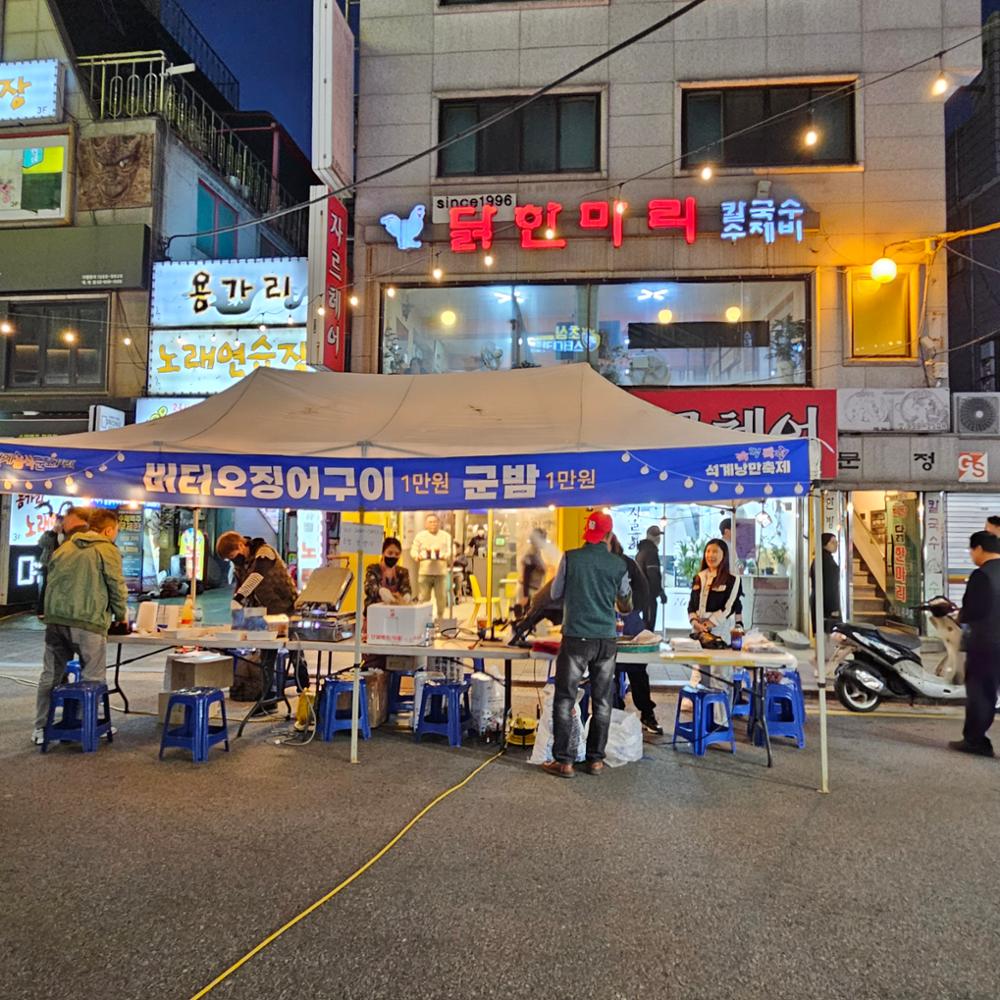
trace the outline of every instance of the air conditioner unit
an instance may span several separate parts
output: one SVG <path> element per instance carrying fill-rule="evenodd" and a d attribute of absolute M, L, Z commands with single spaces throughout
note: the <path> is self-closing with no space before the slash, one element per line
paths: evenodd
<path fill-rule="evenodd" d="M 991 436 L 1000 435 L 1000 393 L 954 393 L 953 398 L 953 424 L 955 432 L 961 436 Z"/>

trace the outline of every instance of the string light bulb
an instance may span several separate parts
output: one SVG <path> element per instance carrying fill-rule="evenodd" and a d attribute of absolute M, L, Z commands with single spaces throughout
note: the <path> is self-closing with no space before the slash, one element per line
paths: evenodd
<path fill-rule="evenodd" d="M 435 266 L 432 271 L 432 276 L 435 281 L 440 281 L 443 277 L 444 272 L 440 266 Z"/>
<path fill-rule="evenodd" d="M 662 308 L 657 314 L 657 320 L 660 325 L 668 325 L 672 322 L 673 316 L 672 310 L 668 308 Z"/>
<path fill-rule="evenodd" d="M 448 327 L 454 326 L 457 320 L 456 314 L 453 310 L 447 309 L 442 312 L 440 317 L 442 325 Z"/>
<path fill-rule="evenodd" d="M 705 164 L 700 171 L 700 178 L 704 181 L 710 181 L 714 175 L 714 168 L 709 164 Z"/>
<path fill-rule="evenodd" d="M 127 347 L 131 346 L 132 342 L 132 338 L 129 336 L 125 336 L 122 341 L 123 345 Z"/>
<path fill-rule="evenodd" d="M 316 311 L 318 316 L 322 316 L 321 317 L 325 315 L 325 309 L 323 306 L 319 306 Z"/>
<path fill-rule="evenodd" d="M 359 304 L 359 299 L 357 295 L 351 295 L 349 298 L 349 304 L 353 307 L 357 307 Z"/>
<path fill-rule="evenodd" d="M 12 334 L 14 331 L 13 325 L 8 321 L 4 320 L 5 321 L 0 321 L 0 334 L 7 335 Z"/>
<path fill-rule="evenodd" d="M 389 286 L 386 290 L 386 296 L 389 298 L 394 298 L 396 295 L 396 290 L 394 286 Z"/>
<path fill-rule="evenodd" d="M 484 266 L 488 267 L 492 267 L 495 262 L 495 257 L 491 254 L 487 253 L 483 259 Z"/>
<path fill-rule="evenodd" d="M 618 199 L 615 203 L 615 213 L 619 215 L 624 215 L 626 211 L 627 207 L 627 202 Z"/>
<path fill-rule="evenodd" d="M 870 273 L 872 280 L 881 285 L 887 284 L 891 282 L 896 278 L 898 271 L 896 263 L 889 257 L 883 256 L 876 260 L 871 266 Z"/>
<path fill-rule="evenodd" d="M 544 238 L 549 241 L 554 240 L 556 235 L 555 230 L 549 226 L 544 232 Z"/>
<path fill-rule="evenodd" d="M 725 317 L 728 322 L 734 324 L 739 322 L 742 317 L 742 309 L 738 306 L 733 305 L 727 308 L 725 312 Z"/>
<path fill-rule="evenodd" d="M 261 323 L 258 328 L 261 333 L 266 333 L 267 329 L 267 328 L 266 324 L 262 323 Z"/>
<path fill-rule="evenodd" d="M 806 131 L 803 138 L 804 145 L 811 148 L 816 146 L 819 141 L 819 133 L 814 125 L 810 125 Z"/>
<path fill-rule="evenodd" d="M 932 85 L 931 91 L 934 96 L 942 96 L 949 90 L 950 82 L 947 75 L 944 71 L 942 57 L 938 56 L 939 72 Z"/>
<path fill-rule="evenodd" d="M 65 343 L 72 345 L 76 342 L 77 338 L 75 331 L 71 330 L 67 330 L 63 332 L 62 337 Z"/>

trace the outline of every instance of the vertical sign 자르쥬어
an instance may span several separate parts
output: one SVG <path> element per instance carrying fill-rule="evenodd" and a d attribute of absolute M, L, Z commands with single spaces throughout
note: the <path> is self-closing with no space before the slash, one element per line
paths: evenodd
<path fill-rule="evenodd" d="M 346 208 L 338 198 L 332 196 L 328 199 L 324 315 L 323 363 L 328 370 L 342 372 L 346 370 L 346 330 L 347 326 L 346 289 L 348 280 L 347 261 L 347 247 L 348 217 Z"/>

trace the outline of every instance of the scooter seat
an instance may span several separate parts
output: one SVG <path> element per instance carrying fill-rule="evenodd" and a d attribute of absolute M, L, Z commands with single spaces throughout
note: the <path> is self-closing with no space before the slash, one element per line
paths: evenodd
<path fill-rule="evenodd" d="M 907 632 L 884 629 L 880 628 L 876 630 L 880 638 L 889 643 L 912 650 L 917 650 L 921 645 L 921 637 L 917 634 Z"/>

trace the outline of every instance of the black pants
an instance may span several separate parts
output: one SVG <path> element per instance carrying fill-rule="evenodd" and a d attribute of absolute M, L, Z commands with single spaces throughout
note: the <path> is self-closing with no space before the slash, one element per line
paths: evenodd
<path fill-rule="evenodd" d="M 641 716 L 652 715 L 656 706 L 651 697 L 651 690 L 647 664 L 631 664 L 618 671 L 626 673 L 629 679 L 630 689 L 633 704 Z M 625 709 L 625 701 L 618 698 L 618 688 L 616 684 L 614 694 L 615 708 Z"/>
<path fill-rule="evenodd" d="M 978 747 L 992 746 L 986 734 L 993 723 L 996 712 L 995 706 L 1000 685 L 1000 649 L 988 650 L 968 650 L 966 661 L 966 710 L 963 737 L 968 745 Z"/>
<path fill-rule="evenodd" d="M 654 632 L 657 613 L 657 605 L 658 601 L 656 595 L 651 595 L 645 608 L 639 609 L 642 613 L 645 628 Z"/>
<path fill-rule="evenodd" d="M 553 704 L 553 757 L 557 762 L 573 764 L 574 758 L 570 751 L 570 739 L 572 731 L 572 711 L 577 699 L 580 683 L 584 673 L 589 671 L 591 691 L 590 707 L 591 715 L 587 742 L 586 757 L 587 761 L 600 761 L 604 759 L 612 708 L 617 648 L 616 639 L 586 639 L 563 636 L 556 663 L 555 690 Z"/>

